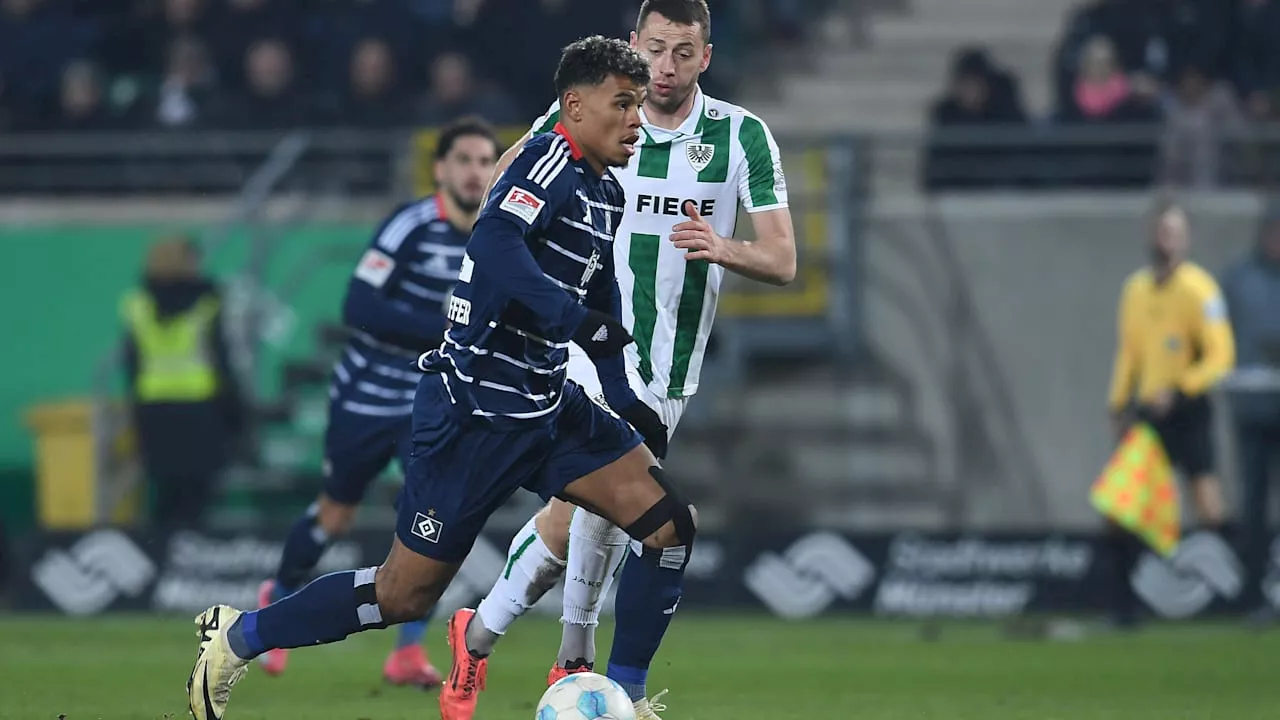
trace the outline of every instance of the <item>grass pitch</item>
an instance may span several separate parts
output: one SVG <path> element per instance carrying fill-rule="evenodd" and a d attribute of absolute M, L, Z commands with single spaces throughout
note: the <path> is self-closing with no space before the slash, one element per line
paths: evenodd
<path fill-rule="evenodd" d="M 924 640 L 916 623 L 836 620 L 784 623 L 761 616 L 712 615 L 681 612 L 650 676 L 650 692 L 668 688 L 666 720 L 1271 720 L 1280 719 L 1280 635 L 1251 633 L 1238 625 L 1158 625 L 1131 636 L 1101 636 L 1063 642 L 1006 639 L 994 624 L 947 624 L 935 639 Z M 76 621 L 38 616 L 0 615 L 0 718 L 7 720 L 154 720 L 187 718 L 183 687 L 196 651 L 195 629 L 188 617 L 123 616 Z M 295 651 L 287 675 L 271 679 L 255 668 L 235 689 L 227 720 L 420 720 L 439 717 L 433 693 L 382 686 L 379 673 L 393 630 L 356 635 L 341 644 Z M 558 624 L 541 618 L 526 618 L 501 642 L 492 664 L 476 720 L 530 720 L 558 642 Z M 449 663 L 438 621 L 429 636 L 429 646 L 442 669 Z M 602 654 L 609 648 L 609 621 L 599 637 Z"/>

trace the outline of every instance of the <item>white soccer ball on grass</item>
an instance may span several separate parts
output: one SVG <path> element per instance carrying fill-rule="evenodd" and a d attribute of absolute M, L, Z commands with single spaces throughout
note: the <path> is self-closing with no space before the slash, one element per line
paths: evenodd
<path fill-rule="evenodd" d="M 635 720 L 634 706 L 627 694 L 619 684 L 605 676 L 593 673 L 574 673 L 558 681 L 547 689 L 538 704 L 534 720 Z"/>

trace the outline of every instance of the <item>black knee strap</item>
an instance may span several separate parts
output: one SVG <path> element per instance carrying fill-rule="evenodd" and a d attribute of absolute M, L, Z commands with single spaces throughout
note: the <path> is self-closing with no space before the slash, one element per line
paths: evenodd
<path fill-rule="evenodd" d="M 666 478 L 663 469 L 654 465 L 648 470 L 666 494 L 639 518 L 623 530 L 630 536 L 639 541 L 643 541 L 656 532 L 668 522 L 672 522 L 678 539 L 686 546 L 691 545 L 696 532 L 696 526 L 687 503 Z"/>

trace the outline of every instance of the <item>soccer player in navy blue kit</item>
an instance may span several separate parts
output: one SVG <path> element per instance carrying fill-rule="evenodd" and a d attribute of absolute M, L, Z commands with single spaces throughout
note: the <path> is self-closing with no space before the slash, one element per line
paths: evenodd
<path fill-rule="evenodd" d="M 608 672 L 640 706 L 647 669 L 680 600 L 683 577 L 696 531 L 695 511 L 670 484 L 642 438 L 665 443 L 666 429 L 653 411 L 633 395 L 625 376 L 623 350 L 632 340 L 618 319 L 619 295 L 613 274 L 611 245 L 624 205 L 623 191 L 607 168 L 624 166 L 634 154 L 649 66 L 626 42 L 595 36 L 567 46 L 555 75 L 563 115 L 555 131 L 534 137 L 497 182 L 474 229 L 446 315 L 452 324 L 441 347 L 418 360 L 424 374 L 414 401 L 411 459 L 399 503 L 397 528 L 390 553 L 381 566 L 328 574 L 263 609 L 246 612 L 214 605 L 198 616 L 200 651 L 188 683 L 190 712 L 199 720 L 223 719 L 232 686 L 243 677 L 251 660 L 269 650 L 333 643 L 357 632 L 421 618 L 433 607 L 456 573 L 489 516 L 521 486 L 547 498 L 557 495 L 594 511 L 625 529 L 642 551 L 623 566 L 618 596 L 630 598 L 628 607 L 620 609 Z M 485 679 L 488 648 L 477 646 L 468 628 L 475 611 L 463 608 L 449 620 L 448 636 L 455 660 L 440 700 L 443 720 L 470 720 Z M 606 401 L 617 415 L 590 400 L 576 383 L 566 381 L 567 347 L 572 340 L 596 363 Z"/>
<path fill-rule="evenodd" d="M 276 577 L 263 583 L 258 595 L 261 608 L 300 588 L 311 575 L 328 543 L 348 530 L 368 486 L 397 457 L 403 470 L 408 467 L 413 398 L 421 373 L 413 366 L 422 350 L 440 345 L 446 325 L 445 305 L 457 280 L 465 248 L 500 148 L 491 128 L 477 119 L 463 119 L 442 130 L 434 157 L 438 193 L 398 208 L 378 229 L 350 279 L 342 316 L 352 335 L 333 371 L 329 420 L 325 435 L 325 483 L 319 498 L 291 528 Z M 425 619 L 400 624 L 396 646 L 384 663 L 384 678 L 395 685 L 438 686 L 442 677 L 429 661 L 422 645 Z M 284 672 L 288 650 L 277 648 L 260 657 L 264 671 L 273 676 Z"/>

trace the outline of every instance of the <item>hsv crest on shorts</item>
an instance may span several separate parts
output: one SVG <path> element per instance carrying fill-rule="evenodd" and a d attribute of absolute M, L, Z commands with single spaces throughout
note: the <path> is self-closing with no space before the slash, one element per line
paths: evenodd
<path fill-rule="evenodd" d="M 414 523 L 411 529 L 412 534 L 421 538 L 429 542 L 438 543 L 443 529 L 443 522 L 419 512 L 415 514 L 415 518 Z"/>
<path fill-rule="evenodd" d="M 688 160 L 695 171 L 701 172 L 709 165 L 715 154 L 715 145 L 710 144 L 692 143 L 686 144 L 686 155 Z"/>

